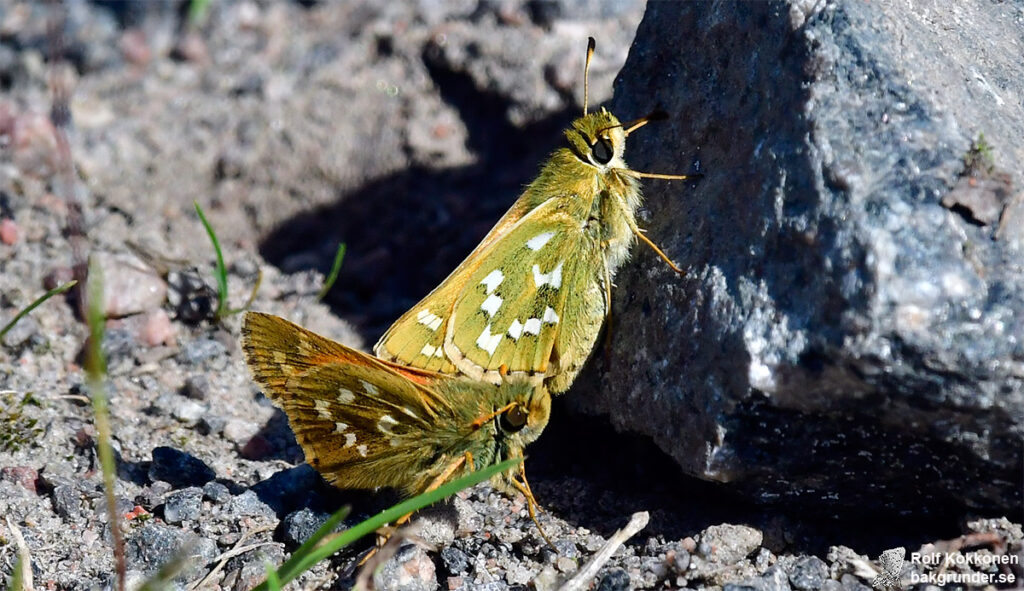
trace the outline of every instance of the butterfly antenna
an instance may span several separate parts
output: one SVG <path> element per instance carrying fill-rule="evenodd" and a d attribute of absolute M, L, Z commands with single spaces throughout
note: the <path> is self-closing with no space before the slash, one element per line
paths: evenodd
<path fill-rule="evenodd" d="M 668 114 L 664 111 L 660 110 L 656 110 L 623 126 L 624 127 L 624 132 L 626 136 L 650 122 L 668 119 Z"/>
<path fill-rule="evenodd" d="M 584 83 L 583 112 L 584 117 L 588 114 L 589 86 L 589 71 L 592 59 L 596 46 L 596 42 L 593 37 L 589 37 L 585 62 Z"/>

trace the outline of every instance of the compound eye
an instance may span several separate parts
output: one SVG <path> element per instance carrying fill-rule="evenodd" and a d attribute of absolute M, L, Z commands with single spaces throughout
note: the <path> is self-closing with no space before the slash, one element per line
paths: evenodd
<path fill-rule="evenodd" d="M 612 158 L 614 154 L 613 148 L 610 142 L 604 138 L 599 138 L 597 142 L 592 147 L 592 157 L 595 162 L 602 165 L 607 164 Z"/>
<path fill-rule="evenodd" d="M 501 415 L 500 421 L 500 425 L 503 431 L 513 433 L 522 429 L 526 424 L 528 416 L 526 411 L 521 406 L 515 406 L 510 409 Z"/>

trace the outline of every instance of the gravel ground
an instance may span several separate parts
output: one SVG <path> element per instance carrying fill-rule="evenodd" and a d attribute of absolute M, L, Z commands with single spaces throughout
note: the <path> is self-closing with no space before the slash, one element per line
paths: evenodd
<path fill-rule="evenodd" d="M 192 209 L 193 198 L 203 204 L 225 247 L 231 306 L 241 306 L 262 272 L 253 309 L 278 314 L 351 346 L 365 348 L 387 324 L 444 275 L 490 226 L 558 138 L 558 130 L 578 108 L 583 40 L 590 33 L 601 38 L 592 91 L 605 100 L 643 10 L 643 5 L 548 3 L 400 3 L 377 9 L 372 3 L 243 3 L 215 7 L 203 25 L 189 29 L 177 4 L 128 5 L 112 12 L 105 3 L 69 2 L 64 74 L 73 87 L 71 153 L 82 182 L 83 225 L 107 287 L 105 349 L 118 475 L 115 488 L 131 584 L 135 586 L 176 555 L 189 557 L 175 584 L 180 588 L 249 589 L 263 579 L 266 563 L 278 564 L 338 506 L 353 504 L 349 525 L 387 506 L 393 496 L 332 490 L 306 464 L 281 414 L 249 379 L 238 346 L 240 317 L 206 320 L 213 292 L 212 249 Z M 969 553 L 972 557 L 1010 556 L 1012 566 L 952 564 L 945 572 L 1020 576 L 1021 525 L 1007 519 L 960 514 L 922 520 L 909 515 L 809 515 L 798 507 L 759 506 L 683 476 L 652 442 L 615 433 L 605 421 L 571 414 L 557 401 L 548 431 L 530 450 L 529 472 L 555 552 L 540 539 L 523 503 L 482 485 L 420 515 L 404 544 L 372 577 L 379 589 L 553 589 L 577 572 L 636 511 L 649 511 L 652 520 L 602 567 L 591 585 L 598 589 L 869 589 L 883 549 Z M 57 297 L 36 310 L 5 337 L 0 350 L 0 568 L 7 578 L 15 562 L 17 531 L 27 544 L 37 589 L 102 589 L 115 585 L 110 535 L 95 449 L 96 435 L 81 366 L 86 333 L 71 299 Z M 47 6 L 5 0 L 0 7 L 0 316 L 3 323 L 46 289 L 72 277 L 73 245 L 66 231 L 74 212 L 59 177 L 61 158 L 49 111 Z M 370 540 L 305 573 L 295 588 L 349 588 L 360 572 L 355 563 Z M 350 245 L 343 273 L 326 304 L 315 299 L 339 239 Z M 935 568 L 907 561 L 902 582 Z"/>

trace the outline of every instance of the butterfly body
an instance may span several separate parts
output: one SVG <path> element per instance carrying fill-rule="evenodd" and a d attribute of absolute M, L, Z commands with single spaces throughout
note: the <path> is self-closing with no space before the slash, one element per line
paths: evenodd
<path fill-rule="evenodd" d="M 406 366 L 465 376 L 495 384 L 522 382 L 545 385 L 553 394 L 567 390 L 593 348 L 609 308 L 610 283 L 617 269 L 625 262 L 637 234 L 635 214 L 642 201 L 638 182 L 623 160 L 626 132 L 618 119 L 604 109 L 576 119 L 565 134 L 568 145 L 555 151 L 529 186 L 471 254 L 437 288 L 403 316 L 385 334 L 374 348 L 378 357 Z"/>
<path fill-rule="evenodd" d="M 342 488 L 369 489 L 392 487 L 412 496 L 428 489 L 437 479 L 454 479 L 473 470 L 523 455 L 523 448 L 539 436 L 550 416 L 550 397 L 544 389 L 525 384 L 504 384 L 500 386 L 390 364 L 320 336 L 280 318 L 265 314 L 248 312 L 243 325 L 243 349 L 252 374 L 270 399 L 285 412 L 308 462 L 330 482 Z M 513 488 L 512 474 L 501 474 L 492 483 L 508 492 Z"/>

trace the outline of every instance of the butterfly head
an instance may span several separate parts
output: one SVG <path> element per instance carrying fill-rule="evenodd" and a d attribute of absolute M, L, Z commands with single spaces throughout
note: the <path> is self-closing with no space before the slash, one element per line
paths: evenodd
<path fill-rule="evenodd" d="M 566 132 L 566 137 L 575 156 L 585 163 L 603 171 L 624 166 L 622 161 L 627 133 L 618 119 L 602 107 L 600 110 L 585 115 L 575 120 Z"/>
<path fill-rule="evenodd" d="M 520 449 L 538 438 L 549 420 L 551 405 L 551 397 L 544 386 L 532 386 L 525 384 L 510 384 L 499 387 L 512 398 L 494 418 L 496 432 L 496 436 L 507 441 L 508 447 Z"/>

